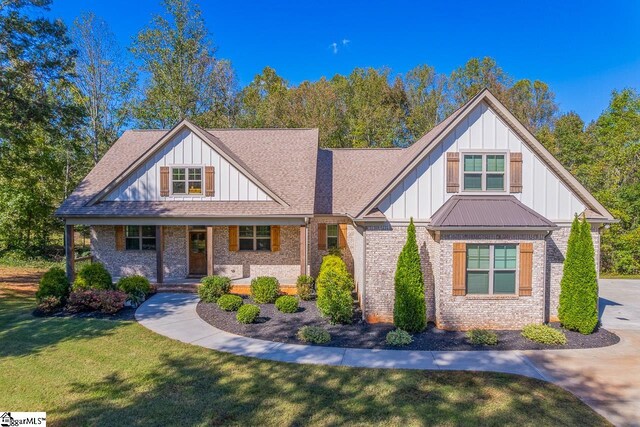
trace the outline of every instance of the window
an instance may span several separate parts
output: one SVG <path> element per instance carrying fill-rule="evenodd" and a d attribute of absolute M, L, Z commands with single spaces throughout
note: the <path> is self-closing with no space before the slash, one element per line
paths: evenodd
<path fill-rule="evenodd" d="M 463 157 L 463 187 L 464 191 L 505 191 L 505 154 L 465 154 Z"/>
<path fill-rule="evenodd" d="M 202 168 L 193 168 L 177 167 L 172 169 L 172 194 L 177 194 L 202 195 Z"/>
<path fill-rule="evenodd" d="M 466 269 L 467 294 L 515 294 L 516 290 L 516 279 L 517 245 L 494 245 L 468 244 L 466 255 L 467 262 Z"/>
<path fill-rule="evenodd" d="M 125 250 L 156 250 L 156 233 L 155 226 L 125 226 Z"/>
<path fill-rule="evenodd" d="M 239 250 L 244 251 L 271 251 L 271 226 L 239 226 Z"/>
<path fill-rule="evenodd" d="M 327 249 L 333 249 L 338 247 L 338 228 L 339 228 L 337 224 L 328 224 L 326 228 L 327 230 Z"/>

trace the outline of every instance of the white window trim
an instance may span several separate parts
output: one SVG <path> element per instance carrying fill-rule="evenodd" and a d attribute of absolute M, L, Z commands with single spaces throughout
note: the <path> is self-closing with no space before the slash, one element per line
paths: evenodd
<path fill-rule="evenodd" d="M 196 198 L 205 197 L 205 165 L 177 165 L 170 165 L 170 192 L 171 196 L 184 197 L 192 197 Z M 201 183 L 201 191 L 199 194 L 195 193 L 188 193 L 188 186 L 189 182 L 188 175 L 188 168 L 195 169 L 200 169 Z M 174 181 L 173 174 L 174 169 L 185 168 L 185 181 L 177 181 L 180 182 L 185 182 L 185 193 L 175 193 L 173 185 Z"/>
<path fill-rule="evenodd" d="M 125 251 L 136 251 L 155 252 L 157 247 L 157 237 L 154 233 L 154 237 L 143 237 L 142 232 L 142 227 L 146 227 L 148 225 L 125 225 L 124 235 L 125 241 Z M 139 249 L 127 249 L 127 239 L 132 239 L 130 240 L 137 239 L 139 242 Z M 138 237 L 127 237 L 127 227 L 138 227 Z M 154 249 L 143 249 L 143 239 L 154 239 Z"/>
<path fill-rule="evenodd" d="M 519 245 L 518 243 L 467 243 L 465 250 L 465 263 L 468 256 L 468 245 L 489 245 L 489 269 L 469 269 L 465 264 L 465 278 L 466 286 L 468 286 L 467 275 L 468 271 L 475 272 L 489 272 L 489 286 L 488 293 L 484 294 L 474 293 L 468 293 L 468 287 L 465 291 L 465 294 L 471 297 L 496 296 L 500 297 L 519 296 L 519 266 L 520 262 Z M 494 251 L 496 245 L 512 245 L 516 247 L 516 265 L 515 269 L 496 269 L 494 266 Z M 515 288 L 514 293 L 500 293 L 498 294 L 494 293 L 494 271 L 515 271 Z"/>
<path fill-rule="evenodd" d="M 251 251 L 260 252 L 267 252 L 271 251 L 271 249 L 273 242 L 271 242 L 271 225 L 266 225 L 269 229 L 269 237 L 257 237 L 257 225 L 249 225 L 245 226 L 241 225 L 242 226 L 238 226 L 238 251 L 243 252 L 253 252 Z M 240 237 L 240 227 L 253 227 L 253 235 L 251 238 L 247 237 Z M 253 249 L 241 249 L 240 240 L 253 240 Z M 269 240 L 270 242 L 269 249 L 257 249 L 257 240 Z M 264 224 L 259 226 L 265 226 Z"/>
<path fill-rule="evenodd" d="M 327 227 L 326 234 L 326 246 L 327 250 L 339 248 L 340 244 L 339 237 L 340 231 L 339 227 L 340 228 L 339 224 L 327 224 L 326 227 Z M 330 236 L 329 233 L 329 227 L 331 226 L 335 226 L 336 228 L 336 235 L 334 236 Z M 332 247 L 329 243 L 329 238 L 331 237 L 336 239 L 336 245 Z"/>
<path fill-rule="evenodd" d="M 460 150 L 459 170 L 460 176 L 459 192 L 463 194 L 476 195 L 480 194 L 485 195 L 501 195 L 510 194 L 509 174 L 510 164 L 510 160 L 509 151 L 501 150 L 489 150 L 485 149 L 479 150 L 466 149 L 464 150 Z M 486 168 L 486 155 L 504 155 L 504 187 L 503 191 L 497 190 L 486 191 L 486 177 L 487 173 Z M 464 155 L 482 155 L 482 172 L 468 172 L 482 175 L 481 182 L 482 190 L 465 190 L 464 185 Z"/>

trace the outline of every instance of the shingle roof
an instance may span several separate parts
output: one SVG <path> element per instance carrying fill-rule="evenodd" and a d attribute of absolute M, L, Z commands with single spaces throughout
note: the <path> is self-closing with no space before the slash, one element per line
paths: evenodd
<path fill-rule="evenodd" d="M 490 228 L 499 229 L 528 228 L 537 228 L 547 230 L 557 228 L 555 224 L 522 203 L 513 195 L 497 196 L 454 195 L 432 216 L 429 228 L 438 229 Z"/>

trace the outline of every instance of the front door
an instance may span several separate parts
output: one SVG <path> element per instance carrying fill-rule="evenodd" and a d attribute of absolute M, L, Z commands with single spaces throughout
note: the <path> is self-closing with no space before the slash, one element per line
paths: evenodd
<path fill-rule="evenodd" d="M 207 271 L 206 236 L 206 231 L 189 231 L 189 275 L 196 276 L 202 276 L 206 275 Z"/>

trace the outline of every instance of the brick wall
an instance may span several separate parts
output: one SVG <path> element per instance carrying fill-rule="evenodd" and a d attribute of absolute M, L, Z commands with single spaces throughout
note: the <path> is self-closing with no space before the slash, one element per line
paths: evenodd
<path fill-rule="evenodd" d="M 326 217 L 328 218 L 312 218 L 308 226 L 309 228 L 309 255 L 310 273 L 312 277 L 317 277 L 323 257 L 330 252 L 327 250 L 318 250 L 318 223 L 333 224 L 346 223 L 347 221 L 343 219 Z M 349 272 L 353 275 L 354 271 L 353 257 L 351 245 L 349 243 L 349 233 L 347 233 L 347 247 L 342 250 L 342 256 L 347 266 Z"/>

